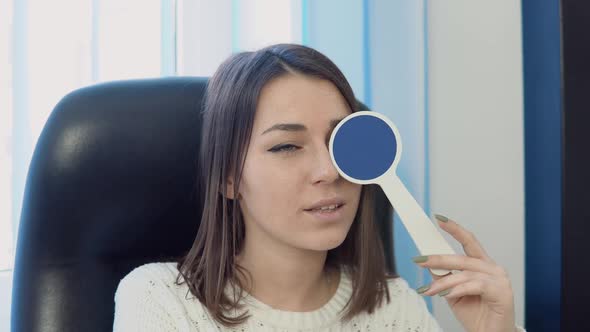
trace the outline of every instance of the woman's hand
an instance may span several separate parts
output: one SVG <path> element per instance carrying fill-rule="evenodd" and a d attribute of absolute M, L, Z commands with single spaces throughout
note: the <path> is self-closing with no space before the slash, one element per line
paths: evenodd
<path fill-rule="evenodd" d="M 461 243 L 467 256 L 461 255 L 430 255 L 425 262 L 420 262 L 419 256 L 413 259 L 423 268 L 437 268 L 449 270 L 459 270 L 441 277 L 430 272 L 434 280 L 430 286 L 422 295 L 432 296 L 447 290 L 451 291 L 444 296 L 455 315 L 468 332 L 511 332 L 516 331 L 513 295 L 510 279 L 505 269 L 497 264 L 490 258 L 474 235 L 455 222 L 443 216 L 436 215 L 440 227 Z M 427 287 L 419 287 L 418 292 L 422 291 Z"/>

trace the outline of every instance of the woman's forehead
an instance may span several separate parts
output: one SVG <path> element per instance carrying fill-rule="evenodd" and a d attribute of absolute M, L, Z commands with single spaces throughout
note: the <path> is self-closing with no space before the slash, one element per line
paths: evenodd
<path fill-rule="evenodd" d="M 336 99 L 343 99 L 342 95 L 331 81 L 319 78 L 303 75 L 286 74 L 276 78 L 267 83 L 263 88 L 259 97 L 258 105 L 263 107 L 268 106 L 282 106 L 282 108 L 287 108 L 291 106 L 314 104 L 331 103 Z"/>
<path fill-rule="evenodd" d="M 298 133 L 305 134 L 317 130 L 324 131 L 327 129 L 332 129 L 345 117 L 350 113 L 345 110 L 341 111 L 336 110 L 318 109 L 314 112 L 306 111 L 300 111 L 296 109 L 291 109 L 291 112 L 268 112 L 256 117 L 254 125 L 254 132 L 259 136 L 264 136 L 271 137 L 280 133 Z"/>
<path fill-rule="evenodd" d="M 272 86 L 261 94 L 255 117 L 255 130 L 261 134 L 266 134 L 272 126 L 283 124 L 303 124 L 304 128 L 293 126 L 282 126 L 293 131 L 304 131 L 318 125 L 323 128 L 331 125 L 334 120 L 341 119 L 350 113 L 348 106 L 344 98 L 331 82 L 323 80 L 298 80 L 292 78 L 279 81 L 274 81 Z"/>

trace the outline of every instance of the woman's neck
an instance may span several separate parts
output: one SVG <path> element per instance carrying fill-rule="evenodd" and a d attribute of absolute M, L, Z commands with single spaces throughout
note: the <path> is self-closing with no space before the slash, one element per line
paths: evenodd
<path fill-rule="evenodd" d="M 312 273 L 313 269 L 296 269 L 292 266 L 281 269 L 277 266 L 264 264 L 262 259 L 258 259 L 254 262 L 241 257 L 235 261 L 252 275 L 252 282 L 241 280 L 246 290 L 259 301 L 273 308 L 286 311 L 304 312 L 317 310 L 327 303 L 337 291 L 340 280 L 340 273 L 339 269 L 321 267 L 317 273 Z"/>

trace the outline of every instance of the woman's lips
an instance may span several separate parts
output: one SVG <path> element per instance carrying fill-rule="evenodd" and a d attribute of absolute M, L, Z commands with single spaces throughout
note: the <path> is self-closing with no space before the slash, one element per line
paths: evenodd
<path fill-rule="evenodd" d="M 335 221 L 340 220 L 343 216 L 343 209 L 344 205 L 341 205 L 335 209 L 331 210 L 324 211 L 316 210 L 305 210 L 305 212 L 311 215 L 315 218 L 322 221 Z"/>

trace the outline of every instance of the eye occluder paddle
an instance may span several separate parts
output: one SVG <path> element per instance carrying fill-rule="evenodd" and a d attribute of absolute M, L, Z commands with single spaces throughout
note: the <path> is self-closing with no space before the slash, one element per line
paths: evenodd
<path fill-rule="evenodd" d="M 439 232 L 433 223 L 407 189 L 396 173 L 402 150 L 401 138 L 397 127 L 383 114 L 372 111 L 359 111 L 351 114 L 340 121 L 331 134 L 329 147 L 332 160 L 340 175 L 351 182 L 359 184 L 377 184 L 382 188 L 414 242 L 421 255 L 444 254 L 454 255 L 454 251 Z M 430 269 L 435 274 L 441 276 L 452 272 L 444 269 Z"/>

